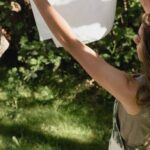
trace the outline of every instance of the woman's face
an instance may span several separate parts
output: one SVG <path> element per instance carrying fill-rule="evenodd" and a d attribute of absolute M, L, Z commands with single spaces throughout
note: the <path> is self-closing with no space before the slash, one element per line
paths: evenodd
<path fill-rule="evenodd" d="M 140 29 L 139 27 L 138 34 L 134 37 L 134 41 L 136 45 L 137 54 L 140 61 L 142 62 L 143 58 L 143 52 L 142 54 L 143 46 L 143 39 L 142 41 L 143 37 L 143 26 L 141 23 Z"/>

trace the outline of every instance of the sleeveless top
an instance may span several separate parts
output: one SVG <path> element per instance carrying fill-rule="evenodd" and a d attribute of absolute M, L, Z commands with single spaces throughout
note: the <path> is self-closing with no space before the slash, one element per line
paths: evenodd
<path fill-rule="evenodd" d="M 112 133 L 109 144 L 109 150 L 150 150 L 150 106 L 149 108 L 147 107 L 142 108 L 139 114 L 135 115 L 134 116 L 127 113 L 120 103 L 116 100 L 114 104 L 113 121 L 113 126 Z M 139 82 L 143 82 L 143 76 L 139 76 L 141 77 L 136 78 Z"/>
<path fill-rule="evenodd" d="M 141 110 L 139 114 L 133 116 L 133 115 L 128 114 L 120 103 L 119 102 L 118 108 L 118 112 L 119 128 L 122 139 L 123 138 L 125 146 L 126 147 L 129 149 L 134 148 L 145 148 L 149 143 L 149 146 L 150 146 L 150 140 L 148 141 L 148 137 L 150 138 L 150 108 L 146 107 Z"/>

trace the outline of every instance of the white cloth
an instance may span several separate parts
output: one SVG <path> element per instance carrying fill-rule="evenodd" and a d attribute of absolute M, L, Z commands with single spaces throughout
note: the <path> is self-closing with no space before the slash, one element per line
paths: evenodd
<path fill-rule="evenodd" d="M 0 35 L 0 56 L 1 58 L 4 53 L 9 47 L 9 43 L 7 39 L 6 39 L 4 35 Z"/>
<path fill-rule="evenodd" d="M 54 6 L 57 11 L 61 14 L 71 27 L 74 33 L 75 33 L 79 40 L 86 44 L 92 42 L 99 40 L 109 33 L 112 28 L 113 25 L 116 8 L 116 1 L 118 0 L 49 0 L 50 4 Z M 52 38 L 56 46 L 57 47 L 61 47 L 61 45 L 54 36 L 49 29 L 39 12 L 33 1 L 34 0 L 30 0 L 32 8 L 36 23 L 39 33 L 40 39 L 41 41 Z"/>
<path fill-rule="evenodd" d="M 108 150 L 124 150 L 124 148 L 121 148 L 117 142 L 117 140 L 116 142 L 112 136 L 109 142 L 109 146 Z"/>

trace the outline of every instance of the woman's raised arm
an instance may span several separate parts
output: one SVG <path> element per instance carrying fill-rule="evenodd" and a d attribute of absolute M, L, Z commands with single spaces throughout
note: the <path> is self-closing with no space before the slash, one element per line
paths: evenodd
<path fill-rule="evenodd" d="M 135 114 L 139 111 L 139 107 L 136 103 L 136 92 L 138 88 L 138 84 L 136 80 L 123 71 L 121 71 L 110 65 L 96 53 L 96 52 L 86 45 L 80 42 L 72 31 L 69 25 L 55 9 L 54 7 L 49 4 L 47 0 L 34 0 L 34 1 L 47 24 L 50 29 L 57 39 L 63 46 L 80 64 L 93 79 L 101 86 L 105 89 L 117 99 L 122 103 L 127 112 L 131 114 Z"/>
<path fill-rule="evenodd" d="M 142 4 L 143 8 L 144 9 L 146 13 L 150 13 L 150 0 L 140 0 L 141 4 Z"/>

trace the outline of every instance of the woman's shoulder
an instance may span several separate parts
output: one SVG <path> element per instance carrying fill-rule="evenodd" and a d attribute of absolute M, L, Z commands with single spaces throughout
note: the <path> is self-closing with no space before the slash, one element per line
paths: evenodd
<path fill-rule="evenodd" d="M 140 85 L 145 85 L 146 84 L 146 79 L 144 74 L 134 75 L 133 77 L 137 80 L 137 82 L 139 82 Z M 145 110 L 144 112 L 146 111 L 146 112 L 149 112 L 149 118 L 150 118 L 150 105 L 144 106 L 142 108 L 143 108 L 143 110 Z M 149 120 L 150 120 L 150 119 Z"/>

